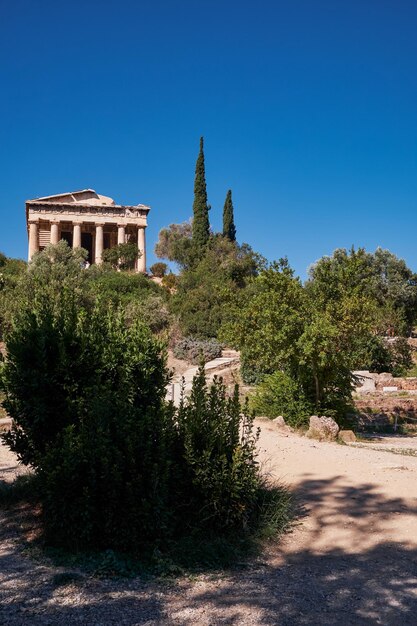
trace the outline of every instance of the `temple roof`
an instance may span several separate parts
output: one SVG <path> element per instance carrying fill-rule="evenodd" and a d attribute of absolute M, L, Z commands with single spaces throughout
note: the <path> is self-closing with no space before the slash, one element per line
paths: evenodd
<path fill-rule="evenodd" d="M 89 189 L 69 192 L 42 197 L 26 201 L 30 203 L 37 202 L 56 204 L 74 204 L 108 206 L 115 206 L 115 202 L 112 198 L 102 195 L 96 193 L 95 190 Z"/>
<path fill-rule="evenodd" d="M 40 206 L 49 205 L 57 207 L 62 206 L 68 207 L 75 206 L 79 209 L 86 210 L 90 207 L 103 207 L 113 208 L 116 210 L 127 209 L 131 209 L 135 210 L 139 209 L 149 213 L 150 207 L 142 204 L 132 205 L 119 205 L 110 197 L 99 194 L 93 189 L 82 190 L 41 197 L 26 201 L 26 210 L 30 207 L 35 210 Z"/>

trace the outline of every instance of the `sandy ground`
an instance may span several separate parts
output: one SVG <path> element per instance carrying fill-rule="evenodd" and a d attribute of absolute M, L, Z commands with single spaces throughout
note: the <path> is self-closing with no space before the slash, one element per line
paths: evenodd
<path fill-rule="evenodd" d="M 283 434 L 270 422 L 261 422 L 260 461 L 272 478 L 294 487 L 301 510 L 299 522 L 278 546 L 270 546 L 262 557 L 244 569 L 224 574 L 206 575 L 169 584 L 136 580 L 119 581 L 88 579 L 62 586 L 56 584 L 54 577 L 60 569 L 31 560 L 18 541 L 18 531 L 4 517 L 0 524 L 0 624 L 9 626 L 70 624 L 103 625 L 165 624 L 170 625 L 289 625 L 299 624 L 326 625 L 417 624 L 417 458 L 370 449 L 315 442 L 296 436 Z M 0 471 L 3 479 L 10 480 L 15 470 L 15 459 L 3 448 L 0 453 Z"/>

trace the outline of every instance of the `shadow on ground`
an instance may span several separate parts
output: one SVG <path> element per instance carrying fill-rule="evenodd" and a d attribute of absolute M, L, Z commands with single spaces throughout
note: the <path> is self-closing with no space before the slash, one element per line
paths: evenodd
<path fill-rule="evenodd" d="M 305 531 L 297 527 L 281 548 L 277 546 L 247 568 L 220 576 L 181 581 L 168 587 L 154 582 L 146 583 L 140 580 L 107 580 L 83 579 L 64 586 L 55 585 L 57 569 L 34 561 L 21 551 L 21 547 L 7 525 L 0 525 L 0 624 L 19 625 L 113 624 L 124 625 L 144 624 L 213 625 L 218 624 L 284 626 L 303 625 L 415 625 L 417 621 L 417 553 L 416 542 L 412 536 L 408 546 L 384 539 L 383 530 L 393 515 L 417 516 L 417 506 L 400 498 L 385 499 L 371 484 L 365 483 L 355 487 L 345 485 L 342 476 L 328 480 L 313 480 L 307 476 L 298 489 L 300 502 L 307 514 L 309 542 L 297 550 L 297 534 Z M 347 546 L 325 545 L 328 525 L 348 534 Z"/>
<path fill-rule="evenodd" d="M 247 607 L 257 615 L 257 624 L 270 625 L 291 625 L 298 624 L 325 625 L 345 624 L 360 625 L 382 624 L 387 625 L 417 625 L 417 548 L 399 544 L 395 541 L 383 541 L 383 530 L 394 515 L 414 516 L 417 536 L 417 501 L 414 505 L 400 498 L 386 498 L 378 492 L 374 485 L 366 483 L 354 487 L 344 484 L 344 477 L 335 477 L 329 480 L 314 480 L 307 476 L 298 489 L 299 503 L 309 524 L 308 543 L 301 550 L 287 549 L 280 551 L 279 565 L 274 565 L 274 559 L 269 559 L 263 568 L 248 575 L 234 577 L 218 590 L 206 591 L 195 599 L 227 613 L 231 609 Z M 328 526 L 338 529 L 336 543 L 344 543 L 343 549 L 337 545 L 325 544 Z M 223 623 L 239 624 L 238 614 Z M 417 537 L 410 537 L 410 544 L 417 545 Z"/>

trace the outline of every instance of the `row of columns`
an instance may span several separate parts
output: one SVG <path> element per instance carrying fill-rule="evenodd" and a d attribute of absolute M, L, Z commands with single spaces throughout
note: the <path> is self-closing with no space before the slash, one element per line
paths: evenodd
<path fill-rule="evenodd" d="M 146 269 L 145 227 L 139 225 L 137 241 L 139 253 L 137 271 L 144 273 Z M 30 261 L 34 253 L 39 250 L 39 226 L 37 221 L 31 221 L 29 224 L 29 252 L 28 257 Z M 96 224 L 95 243 L 95 264 L 101 264 L 104 245 L 104 226 L 101 224 Z M 73 223 L 73 248 L 81 247 L 81 222 Z M 56 244 L 59 242 L 59 222 L 51 222 L 50 233 L 50 244 Z M 125 225 L 118 225 L 118 232 L 117 243 L 121 244 L 125 243 Z"/>

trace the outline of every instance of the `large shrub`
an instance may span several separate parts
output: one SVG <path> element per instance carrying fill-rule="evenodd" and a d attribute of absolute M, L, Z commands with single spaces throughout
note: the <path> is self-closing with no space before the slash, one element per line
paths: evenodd
<path fill-rule="evenodd" d="M 127 322 L 131 323 L 136 319 L 141 321 L 155 333 L 159 334 L 163 331 L 168 329 L 171 320 L 165 298 L 160 295 L 152 293 L 145 298 L 128 302 L 125 306 L 125 314 Z"/>
<path fill-rule="evenodd" d="M 143 301 L 152 295 L 158 295 L 163 298 L 167 292 L 146 276 L 140 273 L 124 272 L 119 272 L 112 269 L 93 265 L 86 273 L 87 277 L 87 282 L 86 286 L 90 295 L 94 300 L 99 299 L 106 303 L 111 303 L 116 306 L 120 305 L 124 307 L 129 303 L 134 302 Z"/>
<path fill-rule="evenodd" d="M 253 418 L 246 408 L 242 409 L 239 400 L 239 392 L 237 384 L 232 396 L 228 397 L 221 379 L 215 378 L 209 390 L 206 384 L 204 368 L 200 367 L 199 371 L 194 380 L 190 398 L 181 402 L 177 415 L 178 427 L 177 453 L 179 457 L 179 469 L 176 492 L 176 497 L 182 511 L 181 520 L 190 530 L 227 532 L 234 528 L 244 529 L 253 515 L 255 503 L 259 492 L 260 478 L 256 457 L 256 443 L 258 434 L 253 427 Z"/>
<path fill-rule="evenodd" d="M 6 396 L 5 405 L 16 425 L 5 439 L 22 460 L 36 468 L 40 481 L 46 537 L 54 544 L 73 548 L 113 546 L 117 548 L 134 550 L 154 538 L 166 524 L 166 491 L 168 487 L 169 454 L 167 450 L 172 424 L 164 399 L 167 378 L 160 347 L 140 323 L 127 327 L 121 315 L 94 311 L 88 315 L 73 305 L 69 296 L 65 306 L 52 310 L 46 301 L 38 310 L 22 315 L 8 339 L 8 355 L 1 377 Z"/>
<path fill-rule="evenodd" d="M 265 376 L 263 380 L 257 387 L 254 394 L 251 399 L 251 405 L 253 409 L 257 414 L 272 418 L 282 415 L 289 425 L 295 426 L 299 426 L 308 421 L 308 417 L 312 414 L 312 407 L 305 396 L 300 386 L 291 378 L 280 370 L 270 375 Z"/>

